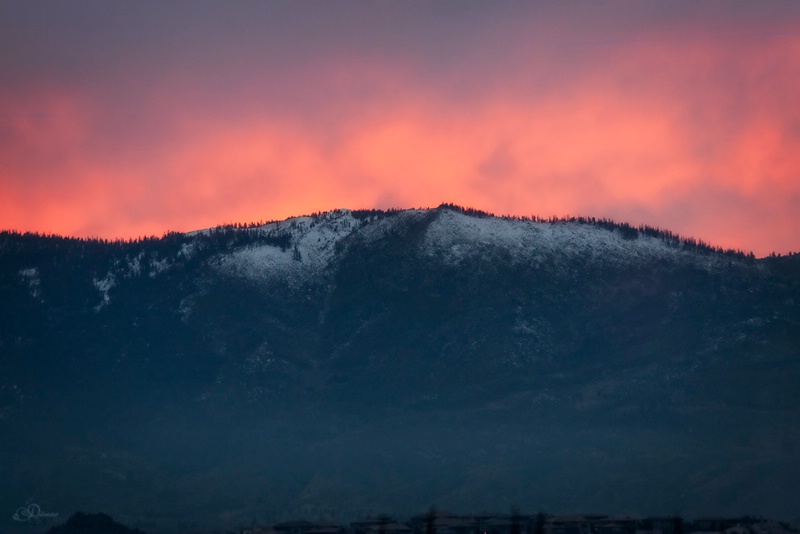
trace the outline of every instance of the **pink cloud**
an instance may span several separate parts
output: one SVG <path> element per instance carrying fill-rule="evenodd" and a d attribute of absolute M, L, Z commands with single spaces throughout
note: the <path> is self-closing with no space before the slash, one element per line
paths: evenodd
<path fill-rule="evenodd" d="M 228 222 L 273 219 L 339 207 L 434 206 L 446 200 L 504 214 L 605 216 L 668 228 L 716 244 L 765 254 L 800 250 L 800 240 L 791 229 L 800 227 L 800 110 L 792 102 L 800 90 L 800 35 L 759 36 L 741 44 L 689 32 L 689 37 L 658 36 L 575 51 L 579 69 L 560 64 L 524 39 L 505 43 L 503 65 L 475 68 L 475 76 L 488 72 L 506 75 L 480 81 L 463 93 L 453 88 L 471 77 L 468 61 L 444 70 L 438 79 L 401 54 L 387 65 L 379 54 L 355 58 L 336 54 L 280 72 L 282 80 L 259 74 L 222 93 L 204 89 L 205 81 L 185 72 L 141 84 L 125 103 L 103 90 L 75 86 L 40 88 L 26 100 L 21 90 L 3 92 L 0 158 L 0 227 L 103 237 L 133 237 L 173 230 L 183 231 Z M 21 115 L 19 110 L 35 109 L 43 118 Z"/>

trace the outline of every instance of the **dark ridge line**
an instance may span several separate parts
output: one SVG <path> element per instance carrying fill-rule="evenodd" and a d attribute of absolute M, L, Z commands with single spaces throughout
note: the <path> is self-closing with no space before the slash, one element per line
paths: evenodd
<path fill-rule="evenodd" d="M 124 239 L 110 239 L 95 237 L 75 237 L 52 233 L 20 232 L 13 230 L 0 230 L 0 253 L 12 242 L 44 240 L 58 248 L 79 245 L 82 251 L 93 252 L 99 247 L 111 247 L 124 252 L 131 252 L 143 245 L 147 248 L 159 249 L 163 247 L 200 242 L 207 242 L 227 249 L 256 242 L 270 242 L 282 248 L 290 247 L 288 236 L 278 236 L 250 231 L 260 229 L 266 225 L 284 221 L 272 220 L 260 220 L 246 223 L 227 223 L 204 230 L 186 233 L 171 231 L 166 232 L 160 237 L 151 235 Z M 420 210 L 433 211 L 451 210 L 471 217 L 553 224 L 571 223 L 592 226 L 621 233 L 624 239 L 635 240 L 641 235 L 659 239 L 677 248 L 733 257 L 744 260 L 756 260 L 754 253 L 715 246 L 693 237 L 684 237 L 669 230 L 647 225 L 634 226 L 628 223 L 615 221 L 611 219 L 579 216 L 555 217 L 501 215 L 452 203 L 443 203 L 435 208 L 415 208 Z M 409 210 L 404 208 L 391 208 L 387 209 L 365 209 L 349 210 L 352 216 L 361 221 L 375 217 L 380 219 L 396 215 Z M 296 217 L 310 217 L 315 223 L 325 216 L 342 209 L 301 215 Z M 796 256 L 800 253 L 777 254 L 773 252 L 767 258 L 776 258 Z"/>

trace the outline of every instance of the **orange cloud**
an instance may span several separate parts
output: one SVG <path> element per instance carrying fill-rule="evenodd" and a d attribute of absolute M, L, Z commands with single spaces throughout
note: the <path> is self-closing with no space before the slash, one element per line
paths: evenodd
<path fill-rule="evenodd" d="M 273 219 L 339 207 L 433 206 L 446 200 L 504 214 L 601 216 L 660 226 L 716 244 L 765 254 L 800 250 L 800 176 L 800 111 L 792 102 L 800 90 L 800 36 L 783 35 L 738 45 L 702 38 L 642 41 L 590 50 L 576 71 L 558 65 L 526 44 L 510 51 L 508 77 L 474 82 L 484 88 L 460 95 L 452 88 L 467 77 L 468 65 L 446 72 L 442 79 L 430 80 L 410 62 L 395 65 L 338 57 L 323 68 L 301 67 L 292 76 L 300 96 L 273 91 L 267 78 L 229 95 L 207 95 L 200 89 L 184 94 L 156 84 L 124 111 L 114 99 L 77 88 L 39 92 L 28 100 L 6 92 L 0 139 L 0 227 L 87 236 L 128 237 L 194 229 L 227 222 Z M 170 79 L 175 87 L 194 87 L 196 79 Z M 30 116 L 18 111 L 33 109 L 42 115 Z"/>

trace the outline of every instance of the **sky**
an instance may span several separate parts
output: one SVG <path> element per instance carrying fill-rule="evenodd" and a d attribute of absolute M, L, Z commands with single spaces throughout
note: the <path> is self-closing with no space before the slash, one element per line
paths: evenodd
<path fill-rule="evenodd" d="M 588 216 L 659 227 L 715 245 L 763 255 L 800 250 L 800 2 L 682 1 L 546 2 L 454 0 L 336 1 L 325 0 L 156 2 L 4 0 L 0 5 L 0 229 L 126 239 L 233 223 L 272 220 L 332 209 L 435 207 L 445 201 L 505 215 Z"/>

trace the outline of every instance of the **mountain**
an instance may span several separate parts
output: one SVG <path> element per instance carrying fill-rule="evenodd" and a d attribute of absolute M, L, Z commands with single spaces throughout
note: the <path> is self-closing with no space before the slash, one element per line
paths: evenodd
<path fill-rule="evenodd" d="M 514 504 L 524 511 L 707 515 L 751 513 L 787 519 L 798 514 L 800 467 L 800 255 L 760 259 L 681 238 L 666 231 L 590 219 L 548 221 L 502 218 L 445 204 L 432 210 L 336 211 L 261 225 L 225 227 L 126 243 L 7 233 L 0 234 L 0 464 L 1 528 L 20 527 L 5 518 L 30 501 L 65 516 L 76 510 L 101 510 L 147 532 L 194 523 L 228 525 L 302 517 L 344 520 L 381 512 L 412 514 L 434 505 L 456 511 L 507 510 Z"/>

